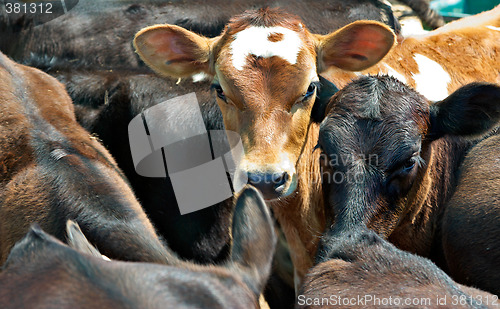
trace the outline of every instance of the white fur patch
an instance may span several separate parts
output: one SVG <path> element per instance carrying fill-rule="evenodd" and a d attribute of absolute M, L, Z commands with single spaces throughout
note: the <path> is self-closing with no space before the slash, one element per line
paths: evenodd
<path fill-rule="evenodd" d="M 65 150 L 58 148 L 56 148 L 50 152 L 50 156 L 55 160 L 58 161 L 68 155 L 68 154 Z"/>
<path fill-rule="evenodd" d="M 387 69 L 387 75 L 392 76 L 400 81 L 404 83 L 407 83 L 407 81 L 405 77 L 401 74 L 388 65 L 386 63 L 385 66 Z"/>
<path fill-rule="evenodd" d="M 428 99 L 432 101 L 438 101 L 448 97 L 448 85 L 451 80 L 450 76 L 443 68 L 440 64 L 420 54 L 415 54 L 414 58 L 417 63 L 419 69 L 419 73 L 413 75 L 416 85 L 416 90 Z"/>
<path fill-rule="evenodd" d="M 249 27 L 237 33 L 234 37 L 234 39 L 230 46 L 232 53 L 233 66 L 238 70 L 242 70 L 246 62 L 246 57 L 251 54 L 259 57 L 268 58 L 273 56 L 277 56 L 283 58 L 291 64 L 295 64 L 297 60 L 297 56 L 301 49 L 303 44 L 297 32 L 291 30 L 283 27 Z M 278 33 L 283 34 L 283 39 L 276 42 L 272 42 L 268 40 L 268 36 L 274 33 Z"/>
<path fill-rule="evenodd" d="M 313 82 L 319 81 L 319 77 L 318 77 L 316 68 L 315 66 L 311 69 L 310 74 L 310 81 Z"/>
<path fill-rule="evenodd" d="M 488 28 L 492 30 L 500 31 L 500 27 L 490 26 L 485 26 Z"/>
<path fill-rule="evenodd" d="M 429 31 L 424 30 L 421 22 L 419 18 L 417 17 L 409 17 L 411 18 L 406 18 L 402 20 L 401 19 L 400 25 L 401 23 L 401 35 L 404 37 L 416 36 L 423 35 L 427 34 Z"/>
<path fill-rule="evenodd" d="M 203 81 L 207 80 L 211 77 L 209 75 L 203 72 L 202 72 L 192 75 L 191 77 L 194 83 L 200 82 Z"/>

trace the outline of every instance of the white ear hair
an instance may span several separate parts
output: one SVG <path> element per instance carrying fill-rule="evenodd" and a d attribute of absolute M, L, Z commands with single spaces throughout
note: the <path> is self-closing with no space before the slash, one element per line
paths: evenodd
<path fill-rule="evenodd" d="M 68 245 L 72 248 L 82 253 L 88 254 L 97 257 L 109 260 L 106 256 L 101 255 L 97 248 L 94 247 L 87 239 L 77 223 L 69 219 L 66 224 L 67 240 Z"/>

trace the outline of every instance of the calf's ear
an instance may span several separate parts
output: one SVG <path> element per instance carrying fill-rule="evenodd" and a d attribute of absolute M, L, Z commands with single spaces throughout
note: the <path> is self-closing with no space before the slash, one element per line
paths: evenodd
<path fill-rule="evenodd" d="M 31 263 L 38 257 L 45 258 L 43 253 L 55 251 L 53 246 L 59 247 L 63 245 L 59 240 L 44 232 L 38 224 L 33 223 L 26 235 L 14 245 L 10 252 L 4 265 L 0 265 L 0 272 L 14 265 L 21 265 L 24 263 Z"/>
<path fill-rule="evenodd" d="M 317 49 L 318 65 L 318 71 L 322 72 L 333 66 L 344 70 L 353 71 L 358 71 L 366 69 L 378 63 L 390 50 L 394 45 L 395 41 L 395 35 L 389 27 L 379 22 L 363 20 L 354 22 L 334 32 L 324 36 L 318 36 L 318 45 Z"/>
<path fill-rule="evenodd" d="M 183 77 L 192 75 L 198 73 L 209 73 L 209 63 L 211 47 L 216 38 L 210 39 L 196 34 L 179 26 L 171 25 L 154 25 L 140 30 L 136 35 L 133 42 L 136 51 L 144 62 L 155 71 L 161 75 L 173 77 Z"/>
<path fill-rule="evenodd" d="M 498 125 L 500 118 L 500 86 L 488 83 L 471 83 L 460 88 L 443 100 L 435 103 L 430 106 L 430 137 L 435 139 L 447 134 L 468 137 L 473 137 L 486 133 Z"/>
<path fill-rule="evenodd" d="M 272 261 L 276 244 L 276 237 L 274 229 L 274 224 L 272 220 L 268 209 L 260 193 L 254 187 L 246 186 L 237 199 L 233 218 L 232 231 L 233 242 L 230 256 L 231 268 L 237 271 L 241 276 L 243 280 L 255 294 L 257 296 L 261 294 L 270 273 Z"/>
<path fill-rule="evenodd" d="M 97 257 L 102 258 L 106 260 L 110 259 L 102 255 L 101 255 L 97 248 L 94 247 L 87 239 L 81 230 L 78 224 L 72 220 L 68 220 L 66 224 L 67 240 L 69 246 L 74 249 L 82 253 L 88 254 Z"/>
<path fill-rule="evenodd" d="M 333 95 L 335 95 L 339 90 L 334 84 L 325 78 L 324 79 L 320 74 L 319 78 L 320 82 L 320 90 L 317 94 L 316 99 L 311 112 L 311 117 L 312 121 L 317 123 L 321 123 L 325 117 L 326 109 L 329 102 Z"/>

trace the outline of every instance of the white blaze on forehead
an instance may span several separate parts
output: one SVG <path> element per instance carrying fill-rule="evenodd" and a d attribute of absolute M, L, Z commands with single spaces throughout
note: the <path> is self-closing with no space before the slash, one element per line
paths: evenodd
<path fill-rule="evenodd" d="M 295 64 L 299 53 L 303 44 L 297 32 L 283 27 L 262 27 L 252 26 L 241 31 L 235 34 L 234 39 L 230 46 L 232 54 L 233 67 L 241 71 L 246 62 L 246 57 L 251 54 L 260 57 L 266 58 L 274 56 L 280 57 L 286 60 L 291 64 Z M 275 42 L 271 42 L 268 38 L 270 34 L 276 34 L 283 34 L 282 40 Z"/>
<path fill-rule="evenodd" d="M 415 54 L 414 58 L 418 65 L 419 73 L 412 75 L 416 85 L 416 90 L 428 99 L 432 101 L 438 101 L 448 97 L 448 85 L 451 80 L 450 76 L 443 68 L 440 64 L 420 54 Z"/>
<path fill-rule="evenodd" d="M 488 28 L 492 30 L 500 31 L 500 27 L 490 26 L 485 26 Z"/>

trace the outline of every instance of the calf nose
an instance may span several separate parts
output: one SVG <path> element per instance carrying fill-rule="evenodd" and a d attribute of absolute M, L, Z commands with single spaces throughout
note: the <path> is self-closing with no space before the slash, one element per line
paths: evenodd
<path fill-rule="evenodd" d="M 289 179 L 289 176 L 287 172 L 279 173 L 260 173 L 248 172 L 248 182 L 255 187 L 259 189 L 262 193 L 265 199 L 269 200 L 274 199 L 280 196 L 285 189 L 286 184 Z"/>

